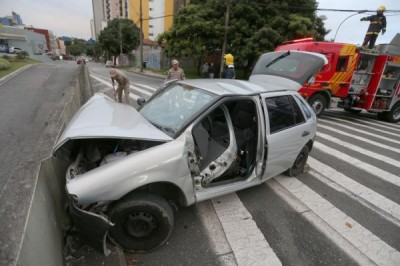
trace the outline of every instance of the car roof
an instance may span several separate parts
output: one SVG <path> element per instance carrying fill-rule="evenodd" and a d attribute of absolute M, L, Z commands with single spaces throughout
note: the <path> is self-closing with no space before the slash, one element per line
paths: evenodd
<path fill-rule="evenodd" d="M 262 93 L 281 91 L 288 91 L 286 88 L 279 86 L 271 84 L 263 84 L 261 85 L 249 82 L 250 81 L 231 79 L 189 79 L 185 80 L 179 81 L 180 84 L 185 84 L 193 87 L 200 88 L 220 96 L 229 95 L 252 95 Z"/>

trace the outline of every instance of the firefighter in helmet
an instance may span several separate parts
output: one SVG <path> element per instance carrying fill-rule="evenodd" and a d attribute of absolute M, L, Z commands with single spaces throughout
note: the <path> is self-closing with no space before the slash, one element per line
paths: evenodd
<path fill-rule="evenodd" d="M 374 47 L 377 38 L 380 32 L 382 32 L 382 36 L 386 31 L 386 18 L 383 13 L 386 11 L 386 7 L 382 5 L 382 6 L 378 7 L 376 15 L 368 16 L 369 17 L 364 17 L 359 20 L 364 21 L 370 21 L 370 24 L 368 29 L 363 43 L 362 46 L 367 46 L 368 42 L 369 43 L 368 48 L 371 49 Z"/>
<path fill-rule="evenodd" d="M 231 54 L 225 54 L 224 57 L 224 69 L 222 73 L 222 78 L 229 79 L 234 79 L 235 77 L 234 59 L 233 55 Z"/>

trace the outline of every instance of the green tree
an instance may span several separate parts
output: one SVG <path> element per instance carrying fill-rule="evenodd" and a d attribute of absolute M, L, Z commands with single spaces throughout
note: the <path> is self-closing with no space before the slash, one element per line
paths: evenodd
<path fill-rule="evenodd" d="M 227 43 L 226 52 L 235 55 L 235 65 L 244 69 L 246 78 L 260 54 L 273 50 L 284 41 L 296 38 L 310 36 L 320 40 L 328 33 L 323 26 L 323 18 L 317 17 L 316 12 L 317 4 L 315 0 L 284 0 L 280 1 L 268 0 L 231 0 L 229 22 L 227 33 Z M 159 37 L 158 41 L 165 44 L 165 52 L 168 57 L 174 57 L 189 56 L 196 59 L 198 70 L 205 57 L 214 52 L 221 53 L 225 30 L 224 26 L 228 0 L 192 0 L 190 4 L 181 10 L 174 18 L 174 24 L 170 30 Z"/>
<path fill-rule="evenodd" d="M 122 53 L 126 53 L 130 52 L 138 46 L 140 41 L 140 31 L 138 27 L 134 24 L 132 20 L 126 19 L 114 19 L 109 22 L 108 26 L 101 31 L 98 38 L 98 42 L 101 48 L 108 53 L 109 56 L 117 56 L 120 52 L 120 46 L 122 40 Z"/>

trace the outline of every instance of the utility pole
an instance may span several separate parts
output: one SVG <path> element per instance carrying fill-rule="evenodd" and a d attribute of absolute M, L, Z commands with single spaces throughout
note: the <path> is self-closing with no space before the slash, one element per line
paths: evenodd
<path fill-rule="evenodd" d="M 122 38 L 121 23 L 121 19 L 120 17 L 118 22 L 119 26 L 119 32 L 120 46 L 120 50 L 119 63 L 121 66 L 122 60 L 122 53 L 123 55 L 122 48 Z"/>
<path fill-rule="evenodd" d="M 220 78 L 222 78 L 222 74 L 224 69 L 224 56 L 226 52 L 227 36 L 228 27 L 229 23 L 229 19 L 230 7 L 231 0 L 227 0 L 227 5 L 225 21 L 225 29 L 223 46 L 222 46 L 220 70 Z"/>
<path fill-rule="evenodd" d="M 140 0 L 140 72 L 143 72 L 143 26 L 142 9 L 142 0 Z"/>

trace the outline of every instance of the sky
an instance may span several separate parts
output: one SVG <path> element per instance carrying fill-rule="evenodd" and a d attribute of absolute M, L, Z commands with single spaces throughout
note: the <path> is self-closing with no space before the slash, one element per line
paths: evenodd
<path fill-rule="evenodd" d="M 357 14 L 357 12 L 338 12 L 318 11 L 317 15 L 325 15 L 328 19 L 324 21 L 326 29 L 330 29 L 331 31 L 324 39 L 329 40 L 334 39 L 336 33 L 335 41 L 340 42 L 351 43 L 360 45 L 363 41 L 369 25 L 369 21 L 360 21 L 360 18 L 376 14 L 376 12 L 370 12 L 363 14 Z M 376 10 L 380 5 L 385 5 L 387 10 L 396 10 L 400 11 L 400 0 L 386 0 L 382 1 L 370 0 L 357 1 L 351 0 L 317 0 L 318 4 L 318 8 L 327 9 L 356 10 Z M 397 33 L 400 33 L 400 12 L 395 13 L 393 12 L 386 12 L 385 14 L 387 21 L 386 33 L 383 35 L 380 34 L 375 44 L 388 43 L 394 38 Z"/>
<path fill-rule="evenodd" d="M 43 28 L 51 30 L 57 36 L 67 36 L 88 39 L 91 37 L 90 28 L 90 21 L 93 17 L 92 4 L 92 0 L 0 0 L 0 17 L 11 15 L 12 10 L 20 15 L 24 24 L 29 26 L 32 25 L 37 28 Z M 371 12 L 363 14 L 356 14 L 356 12 L 344 12 L 318 11 L 317 15 L 324 15 L 328 18 L 325 21 L 325 28 L 332 31 L 326 36 L 326 40 L 330 40 L 334 38 L 336 33 L 336 41 L 350 43 L 361 44 L 367 30 L 369 23 L 360 21 L 361 17 L 374 14 L 376 12 Z M 385 5 L 388 10 L 400 10 L 400 4 L 399 0 L 385 0 L 381 1 L 371 0 L 356 1 L 352 0 L 317 0 L 319 8 L 328 9 L 355 10 L 376 10 L 378 6 Z M 396 33 L 400 33 L 400 12 L 396 13 L 387 12 L 385 13 L 387 20 L 387 32 L 383 35 L 379 35 L 376 44 L 385 43 L 389 43 Z"/>

